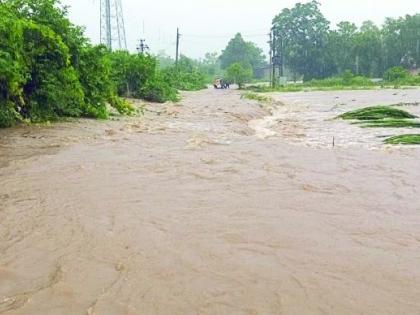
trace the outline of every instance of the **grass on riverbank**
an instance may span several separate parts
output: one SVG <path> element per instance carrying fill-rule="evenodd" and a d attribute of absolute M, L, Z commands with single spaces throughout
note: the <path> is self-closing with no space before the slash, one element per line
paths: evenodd
<path fill-rule="evenodd" d="M 382 120 L 378 120 L 368 121 L 358 122 L 360 123 L 362 128 L 420 128 L 420 121 L 413 120 L 407 119 L 386 119 Z"/>
<path fill-rule="evenodd" d="M 353 124 L 360 124 L 361 127 L 366 128 L 420 128 L 420 121 L 414 120 L 415 116 L 406 111 L 394 108 L 390 106 L 376 106 L 372 107 L 368 107 L 345 113 L 337 117 L 337 118 L 345 120 L 353 120 Z M 387 138 L 383 143 L 389 144 L 420 145 L 420 134 L 415 134 L 413 135 L 404 135 Z"/>
<path fill-rule="evenodd" d="M 388 106 L 374 106 L 351 111 L 343 114 L 337 117 L 346 120 L 356 120 L 369 121 L 382 122 L 379 120 L 386 119 L 412 119 L 417 117 L 403 110 L 398 109 Z"/>
<path fill-rule="evenodd" d="M 356 90 L 392 89 L 407 89 L 420 87 L 420 76 L 412 76 L 407 73 L 406 77 L 397 79 L 392 76 L 387 77 L 382 80 L 374 80 L 367 77 L 355 75 L 349 71 L 346 71 L 340 76 L 331 77 L 322 79 L 315 79 L 301 83 L 290 83 L 273 87 L 266 85 L 252 85 L 247 87 L 247 89 L 258 93 L 281 92 L 294 92 L 325 91 Z"/>
<path fill-rule="evenodd" d="M 241 98 L 251 100 L 253 100 L 264 103 L 271 102 L 274 100 L 271 97 L 255 93 L 249 92 L 247 92 L 243 94 L 242 93 Z"/>
<path fill-rule="evenodd" d="M 362 86 L 344 86 L 340 85 L 334 86 L 320 86 L 316 87 L 312 86 L 308 86 L 301 84 L 288 84 L 290 85 L 281 86 L 273 88 L 269 86 L 259 85 L 251 85 L 245 88 L 247 90 L 258 93 L 271 93 L 278 92 L 282 93 L 293 92 L 302 92 L 325 91 L 354 91 L 361 90 L 359 91 L 368 90 L 393 89 L 400 89 L 404 90 L 420 88 L 419 86 L 413 86 L 409 85 L 405 86 L 395 85 L 384 85 Z"/>
<path fill-rule="evenodd" d="M 400 144 L 405 145 L 420 145 L 420 134 L 408 134 L 406 135 L 401 135 L 388 138 L 384 141 L 387 144 L 391 144 L 396 145 Z"/>

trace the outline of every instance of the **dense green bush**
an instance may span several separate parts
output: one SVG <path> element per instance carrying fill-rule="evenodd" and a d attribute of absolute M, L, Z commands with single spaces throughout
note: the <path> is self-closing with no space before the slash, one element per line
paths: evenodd
<path fill-rule="evenodd" d="M 77 66 L 80 82 L 82 86 L 84 94 L 84 106 L 82 107 L 84 116 L 104 119 L 108 117 L 107 103 L 114 104 L 118 103 L 115 95 L 113 82 L 110 79 L 111 65 L 109 61 L 107 48 L 100 46 L 92 46 L 88 45 L 80 51 L 80 57 Z"/>
<path fill-rule="evenodd" d="M 23 41 L 22 39 L 24 22 L 20 20 L 14 15 L 4 5 L 0 5 L 0 127 L 6 127 L 12 125 L 23 118 L 19 115 L 18 109 L 23 105 L 23 93 L 22 84 L 26 81 L 27 73 L 22 54 L 20 52 L 23 48 Z"/>
<path fill-rule="evenodd" d="M 148 79 L 155 75 L 157 70 L 156 65 L 156 60 L 152 57 L 148 55 L 138 54 L 131 54 L 125 51 L 118 51 L 109 54 L 109 58 L 111 63 L 111 77 L 117 88 L 118 93 L 120 96 L 133 97 L 140 97 L 140 88 L 145 85 Z"/>
<path fill-rule="evenodd" d="M 178 69 L 174 68 L 166 69 L 165 72 L 165 77 L 171 82 L 173 86 L 182 91 L 194 91 L 201 90 L 207 88 L 206 82 L 206 78 L 204 74 L 196 70 L 189 72 L 183 71 L 182 69 Z"/>
<path fill-rule="evenodd" d="M 385 82 L 393 84 L 396 86 L 400 86 L 404 85 L 409 86 L 419 86 L 420 84 L 420 76 L 418 75 L 413 75 L 406 69 L 402 67 L 394 67 L 389 69 L 385 72 L 384 77 Z"/>
<path fill-rule="evenodd" d="M 130 96 L 161 102 L 178 99 L 177 91 L 163 76 L 159 69 L 155 58 L 150 56 L 125 52 L 111 52 L 103 46 L 92 46 L 84 35 L 81 28 L 73 25 L 68 19 L 66 9 L 61 7 L 59 0 L 2 0 L 0 4 L 0 127 L 7 127 L 24 120 L 35 122 L 55 119 L 65 116 L 77 117 L 108 118 L 108 104 L 123 114 L 131 114 L 135 109 L 120 96 Z"/>
<path fill-rule="evenodd" d="M 404 82 L 403 83 L 408 86 L 420 86 L 420 75 L 414 76 L 415 75 L 410 75 L 410 77 Z"/>
<path fill-rule="evenodd" d="M 144 86 L 141 87 L 140 92 L 140 97 L 146 100 L 153 102 L 157 102 L 162 103 L 169 100 L 174 102 L 179 100 L 178 90 L 172 86 L 170 82 L 166 80 L 164 76 L 160 73 L 157 73 L 156 75 L 146 82 Z"/>
<path fill-rule="evenodd" d="M 178 94 L 176 89 L 164 77 L 158 66 L 156 58 L 146 54 L 132 54 L 122 51 L 109 54 L 109 58 L 111 63 L 111 77 L 117 88 L 118 94 L 121 96 L 141 98 L 153 102 L 159 102 L 174 101 L 178 100 Z"/>
<path fill-rule="evenodd" d="M 164 71 L 165 77 L 176 89 L 184 91 L 195 91 L 207 88 L 206 83 L 207 79 L 205 74 L 193 60 L 184 56 L 181 56 L 177 66 L 168 67 Z"/>
<path fill-rule="evenodd" d="M 13 103 L 8 101 L 1 104 L 0 105 L 0 127 L 9 127 L 20 121 L 21 121 L 22 117 L 19 114 L 15 109 Z"/>
<path fill-rule="evenodd" d="M 355 76 L 352 72 L 347 70 L 341 76 L 322 79 L 308 81 L 303 84 L 307 87 L 325 87 L 346 86 L 373 86 L 374 84 L 370 79 L 362 76 Z"/>
<path fill-rule="evenodd" d="M 399 67 L 393 67 L 387 70 L 384 75 L 384 80 L 390 82 L 395 82 L 395 81 L 407 79 L 410 75 L 409 71 L 406 69 L 402 67 L 398 66 Z"/>

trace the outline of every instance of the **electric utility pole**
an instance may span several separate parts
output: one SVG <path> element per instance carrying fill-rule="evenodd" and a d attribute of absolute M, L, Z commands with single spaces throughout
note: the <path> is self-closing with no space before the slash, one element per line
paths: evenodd
<path fill-rule="evenodd" d="M 140 43 L 138 47 L 137 46 L 137 51 L 142 54 L 143 54 L 150 49 L 148 45 L 145 44 L 146 39 L 140 39 Z"/>
<path fill-rule="evenodd" d="M 279 45 L 280 49 L 279 56 L 280 57 L 279 60 L 280 73 L 280 77 L 284 77 L 284 54 L 283 39 L 284 38 L 280 37 L 280 41 Z"/>
<path fill-rule="evenodd" d="M 181 34 L 180 36 L 179 28 L 177 28 L 176 46 L 176 66 L 178 66 L 179 58 L 179 45 Z"/>
<path fill-rule="evenodd" d="M 273 52 L 273 40 L 272 31 L 270 31 L 269 36 L 269 41 L 268 43 L 270 47 L 269 59 L 269 63 L 270 67 L 269 70 L 270 86 L 273 87 L 273 78 L 272 74 L 273 64 L 272 60 Z"/>
<path fill-rule="evenodd" d="M 278 56 L 277 55 L 277 49 L 278 51 L 277 42 L 277 32 L 275 28 L 274 28 L 272 32 L 272 74 L 272 87 L 274 88 L 276 84 L 276 68 Z"/>
<path fill-rule="evenodd" d="M 273 66 L 272 73 L 272 84 L 273 88 L 278 83 L 281 78 L 281 84 L 286 84 L 286 82 L 283 82 L 284 78 L 284 43 L 283 39 L 280 35 L 278 30 L 275 28 L 273 28 L 273 32 L 272 37 L 273 35 L 272 46 L 273 44 L 272 53 L 272 62 Z"/>

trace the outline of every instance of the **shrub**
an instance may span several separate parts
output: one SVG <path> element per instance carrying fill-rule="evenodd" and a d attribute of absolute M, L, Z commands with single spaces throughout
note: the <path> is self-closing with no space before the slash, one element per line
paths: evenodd
<path fill-rule="evenodd" d="M 174 87 L 179 90 L 184 91 L 194 91 L 201 90 L 207 88 L 205 75 L 197 70 L 194 70 L 190 72 L 183 71 L 182 69 L 177 69 L 174 67 L 165 70 L 165 76 Z"/>
<path fill-rule="evenodd" d="M 207 80 L 206 76 L 199 68 L 193 60 L 182 55 L 177 66 L 173 66 L 166 69 L 164 71 L 165 78 L 170 82 L 172 86 L 179 90 L 186 91 L 194 91 L 201 90 L 207 88 L 206 82 Z"/>
<path fill-rule="evenodd" d="M 322 79 L 314 80 L 309 81 L 304 84 L 305 87 L 345 87 L 347 86 L 352 87 L 356 87 L 373 86 L 374 84 L 370 79 L 362 76 L 355 76 L 351 71 L 347 70 L 343 74 L 342 76 Z"/>
<path fill-rule="evenodd" d="M 116 91 L 120 96 L 140 98 L 154 102 L 159 102 L 174 101 L 178 100 L 178 95 L 177 91 L 172 85 L 171 79 L 167 79 L 158 67 L 158 64 L 155 58 L 149 55 L 137 54 L 131 54 L 127 52 L 120 51 L 109 53 L 109 58 L 111 65 L 111 77 L 115 84 Z"/>
<path fill-rule="evenodd" d="M 139 92 L 139 96 L 144 99 L 153 102 L 163 103 L 167 101 L 178 101 L 179 99 L 178 93 L 176 89 L 168 82 L 164 78 L 161 74 L 158 74 L 146 81 L 146 83 L 141 88 Z"/>
<path fill-rule="evenodd" d="M 248 82 L 252 79 L 253 74 L 251 68 L 247 68 L 245 67 L 240 63 L 234 63 L 229 66 L 226 71 L 227 77 L 226 79 L 231 82 L 238 84 L 239 88 L 243 88 L 244 84 Z"/>
<path fill-rule="evenodd" d="M 384 80 L 390 82 L 395 82 L 402 81 L 410 77 L 410 74 L 408 70 L 402 67 L 398 66 L 399 67 L 393 67 L 387 70 L 384 74 Z"/>
<path fill-rule="evenodd" d="M 22 120 L 22 118 L 19 114 L 14 108 L 14 104 L 10 102 L 5 102 L 7 103 L 0 104 L 0 128 L 9 127 Z"/>
<path fill-rule="evenodd" d="M 131 115 L 135 113 L 136 110 L 135 109 L 132 104 L 125 100 L 117 96 L 111 96 L 109 100 L 110 105 L 114 108 L 121 114 L 127 115 Z"/>

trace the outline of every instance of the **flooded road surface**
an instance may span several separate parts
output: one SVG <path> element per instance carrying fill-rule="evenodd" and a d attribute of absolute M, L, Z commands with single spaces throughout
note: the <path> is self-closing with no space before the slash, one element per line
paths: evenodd
<path fill-rule="evenodd" d="M 415 148 L 386 148 L 364 129 L 363 142 L 332 148 L 320 140 L 318 145 L 311 145 L 321 116 L 325 125 L 321 134 L 338 134 L 347 137 L 324 112 L 334 106 L 335 92 L 316 94 L 295 93 L 278 96 L 285 103 L 308 108 L 309 112 L 296 122 L 296 131 L 280 132 L 291 125 L 287 115 L 269 127 L 273 129 L 270 137 L 258 137 L 258 131 L 266 113 L 254 102 L 241 100 L 238 91 L 207 91 L 187 93 L 180 105 L 149 105 L 145 118 L 128 118 L 111 121 L 81 121 L 44 127 L 23 127 L 0 131 L 0 314 L 210 314 L 420 314 L 420 150 Z M 355 106 L 382 103 L 390 98 L 387 91 L 369 91 L 369 102 L 355 92 Z M 395 98 L 402 103 L 406 98 Z"/>

